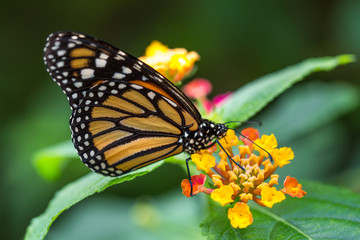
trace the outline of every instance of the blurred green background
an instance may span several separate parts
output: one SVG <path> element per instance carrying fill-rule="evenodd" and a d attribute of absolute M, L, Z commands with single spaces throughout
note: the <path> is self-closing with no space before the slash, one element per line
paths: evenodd
<path fill-rule="evenodd" d="M 214 85 L 213 96 L 219 93 L 235 90 L 255 78 L 311 57 L 332 56 L 344 53 L 351 53 L 360 56 L 360 1 L 353 0 L 303 1 L 247 1 L 239 0 L 217 1 L 206 0 L 162 1 L 115 0 L 97 1 L 15 1 L 1 1 L 0 16 L 0 53 L 1 102 L 0 109 L 1 123 L 0 212 L 1 216 L 0 239 L 21 239 L 30 220 L 43 212 L 56 191 L 68 183 L 89 172 L 79 159 L 72 159 L 64 169 L 63 175 L 56 181 L 46 181 L 37 174 L 32 162 L 35 153 L 44 148 L 71 139 L 68 123 L 70 111 L 66 98 L 47 73 L 42 59 L 46 36 L 52 32 L 63 30 L 77 31 L 98 37 L 136 56 L 141 56 L 146 46 L 154 39 L 159 40 L 172 47 L 184 47 L 198 52 L 201 56 L 196 77 L 207 77 Z M 315 180 L 343 186 L 360 192 L 360 167 L 359 62 L 338 68 L 332 71 L 314 74 L 278 98 L 254 118 L 263 122 L 262 133 L 273 133 L 278 137 L 279 145 L 293 147 L 296 156 L 293 164 L 284 169 L 297 178 Z M 51 228 L 46 239 L 201 239 L 199 224 L 203 216 L 201 209 L 203 199 L 199 197 L 188 199 L 181 195 L 180 182 L 186 176 L 181 167 L 167 163 L 155 171 L 126 184 L 118 185 L 82 202 L 60 216 Z"/>

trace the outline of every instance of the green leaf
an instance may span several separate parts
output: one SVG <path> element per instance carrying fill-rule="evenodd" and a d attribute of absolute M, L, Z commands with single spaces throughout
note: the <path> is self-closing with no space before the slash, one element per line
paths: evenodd
<path fill-rule="evenodd" d="M 201 225 L 203 235 L 210 239 L 270 239 L 278 240 L 285 239 L 359 239 L 360 235 L 360 195 L 352 192 L 348 190 L 312 182 L 304 182 L 303 189 L 309 193 L 305 197 L 300 199 L 287 196 L 286 200 L 275 205 L 273 209 L 264 208 L 251 203 L 251 210 L 254 219 L 253 224 L 244 229 L 235 229 L 231 226 L 226 213 L 226 209 L 218 207 L 213 212 Z"/>
<path fill-rule="evenodd" d="M 62 171 L 71 158 L 79 158 L 75 150 L 71 141 L 67 141 L 41 150 L 40 150 L 34 154 L 33 159 L 33 163 L 40 176 L 49 181 L 53 181 L 58 179 L 61 175 Z"/>
<path fill-rule="evenodd" d="M 27 229 L 25 237 L 25 240 L 35 240 L 43 239 L 47 233 L 49 228 L 52 223 L 61 213 L 80 201 L 89 196 L 102 191 L 110 186 L 134 179 L 134 178 L 148 173 L 163 164 L 163 160 L 145 167 L 123 175 L 118 178 L 105 177 L 95 173 L 90 173 L 74 182 L 69 184 L 55 194 L 54 198 L 50 202 L 47 208 L 43 214 L 33 219 Z"/>
<path fill-rule="evenodd" d="M 342 82 L 326 82 L 312 81 L 296 87 L 288 91 L 283 95 L 266 111 L 259 117 L 265 123 L 261 128 L 261 133 L 276 133 L 277 139 L 283 142 L 289 142 L 300 136 L 306 135 L 314 131 L 320 127 L 338 118 L 355 110 L 360 105 L 360 93 L 358 88 L 352 85 Z"/>
<path fill-rule="evenodd" d="M 250 118 L 267 105 L 272 100 L 294 84 L 313 72 L 324 71 L 329 71 L 338 66 L 350 63 L 355 61 L 355 57 L 352 55 L 341 55 L 334 57 L 326 57 L 309 59 L 297 64 L 259 78 L 247 84 L 236 91 L 222 107 L 218 109 L 218 113 L 222 118 L 223 121 L 232 121 L 230 120 L 244 121 Z"/>

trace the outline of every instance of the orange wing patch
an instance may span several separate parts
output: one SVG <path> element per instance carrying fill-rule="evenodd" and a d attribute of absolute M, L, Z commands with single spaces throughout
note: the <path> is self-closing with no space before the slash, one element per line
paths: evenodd
<path fill-rule="evenodd" d="M 152 116 L 144 117 L 131 117 L 121 120 L 120 123 L 125 126 L 137 129 L 137 130 L 146 131 L 151 131 L 167 133 L 180 135 L 181 131 L 175 126 L 166 121 L 159 117 L 151 115 Z"/>
<path fill-rule="evenodd" d="M 174 98 L 173 98 L 161 88 L 150 82 L 146 82 L 138 80 L 133 80 L 135 81 L 130 81 L 130 82 L 144 87 L 150 89 L 155 92 L 159 93 L 159 94 L 164 96 L 168 98 L 178 105 L 179 105 L 175 100 Z"/>
<path fill-rule="evenodd" d="M 132 155 L 139 152 L 144 151 L 162 146 L 176 143 L 178 139 L 177 138 L 167 137 L 153 137 L 149 138 L 141 138 L 125 144 L 120 145 L 104 152 L 105 158 L 107 161 L 109 165 L 115 164 L 123 159 Z M 158 155 L 156 156 L 162 156 L 160 155 L 156 154 Z M 147 156 L 149 155 L 144 155 Z"/>
<path fill-rule="evenodd" d="M 86 58 L 77 58 L 79 59 L 75 59 L 70 62 L 70 66 L 73 68 L 84 68 L 89 66 L 90 59 Z"/>
<path fill-rule="evenodd" d="M 140 114 L 145 112 L 140 108 L 131 103 L 130 102 L 115 96 L 109 96 L 103 103 L 103 105 L 109 106 L 135 114 Z"/>
<path fill-rule="evenodd" d="M 194 118 L 187 112 L 186 111 L 182 111 L 182 113 L 185 119 L 185 124 L 186 126 L 190 126 L 191 124 L 191 127 L 189 129 L 192 131 L 196 131 L 198 128 L 198 124 Z"/>
<path fill-rule="evenodd" d="M 115 124 L 113 122 L 107 121 L 92 121 L 94 122 L 90 122 L 89 126 L 89 130 L 92 135 L 94 135 L 101 132 L 109 129 L 115 127 Z"/>
<path fill-rule="evenodd" d="M 143 106 L 144 107 L 154 112 L 156 111 L 155 107 L 153 105 L 145 96 L 138 92 L 134 90 L 130 90 L 130 91 L 125 92 L 122 96 L 134 102 L 136 102 Z"/>
<path fill-rule="evenodd" d="M 115 130 L 108 133 L 100 135 L 100 136 L 94 138 L 93 140 L 95 147 L 99 150 L 101 150 L 113 142 L 119 140 L 128 136 L 132 135 L 132 133 L 124 131 L 119 130 Z"/>
<path fill-rule="evenodd" d="M 75 58 L 76 57 L 92 57 L 96 55 L 96 52 L 90 49 L 86 48 L 77 48 L 73 49 L 70 53 L 70 56 Z"/>
<path fill-rule="evenodd" d="M 92 113 L 92 118 L 118 118 L 128 116 L 127 114 L 119 112 L 118 111 L 103 107 L 94 107 L 92 110 L 91 115 Z"/>
<path fill-rule="evenodd" d="M 178 112 L 168 103 L 165 100 L 161 99 L 158 101 L 158 105 L 162 112 L 180 126 L 182 126 L 182 120 Z"/>
<path fill-rule="evenodd" d="M 174 147 L 171 147 L 152 153 L 127 161 L 115 167 L 125 172 L 126 171 L 128 171 L 132 169 L 136 169 L 141 168 L 150 164 L 166 158 L 177 154 L 183 151 L 182 145 L 175 150 L 176 151 L 170 152 L 172 151 Z M 150 160 L 155 159 L 152 161 Z"/>

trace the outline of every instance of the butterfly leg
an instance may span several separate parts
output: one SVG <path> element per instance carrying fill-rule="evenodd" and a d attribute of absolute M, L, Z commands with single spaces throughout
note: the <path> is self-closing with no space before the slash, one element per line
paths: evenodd
<path fill-rule="evenodd" d="M 191 160 L 191 157 L 190 157 L 186 159 L 186 164 L 188 176 L 188 178 L 190 185 L 191 190 L 190 193 L 191 198 L 193 195 L 193 185 L 192 183 L 190 171 L 188 162 Z"/>
<path fill-rule="evenodd" d="M 226 154 L 230 160 L 243 170 L 245 170 L 244 167 L 242 167 L 239 163 L 235 162 L 229 154 L 220 143 L 216 138 L 216 142 L 222 149 Z"/>

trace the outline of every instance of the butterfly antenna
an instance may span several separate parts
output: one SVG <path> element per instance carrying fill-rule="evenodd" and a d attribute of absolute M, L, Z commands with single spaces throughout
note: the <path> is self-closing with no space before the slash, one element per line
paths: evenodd
<path fill-rule="evenodd" d="M 262 124 L 262 122 L 258 120 L 252 120 L 248 121 L 231 121 L 223 123 L 226 124 L 224 125 L 231 123 L 236 123 L 245 124 L 249 123 L 258 124 L 260 127 Z"/>
<path fill-rule="evenodd" d="M 217 138 L 216 141 L 216 142 L 222 149 L 226 154 L 229 159 L 239 167 L 243 170 L 244 170 L 246 169 L 234 160 L 232 158 L 220 143 Z"/>
<path fill-rule="evenodd" d="M 271 162 L 273 162 L 273 158 L 271 154 L 266 150 L 247 137 L 234 129 L 232 129 L 233 131 L 245 138 L 258 147 L 268 154 L 269 158 L 270 158 Z"/>

